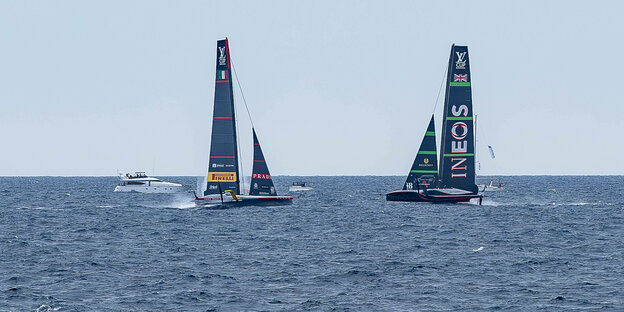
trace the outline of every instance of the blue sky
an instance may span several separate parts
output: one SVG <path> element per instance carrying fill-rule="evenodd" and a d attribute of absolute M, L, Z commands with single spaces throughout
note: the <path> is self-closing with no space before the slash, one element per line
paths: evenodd
<path fill-rule="evenodd" d="M 525 1 L 521 2 L 481 1 L 111 1 L 0 1 L 0 138 L 4 147 L 0 156 L 0 175 L 113 175 L 120 171 L 144 170 L 157 175 L 205 175 L 207 168 L 214 84 L 216 40 L 229 36 L 232 56 L 272 175 L 407 175 L 433 109 L 452 43 L 470 46 L 474 111 L 479 115 L 478 136 L 481 155 L 485 156 L 487 144 L 495 148 L 497 159 L 481 158 L 483 174 L 624 174 L 621 117 L 624 113 L 621 95 L 622 52 L 623 4 L 616 1 Z M 251 129 L 241 108 L 241 146 L 246 155 L 246 171 L 251 167 Z"/>

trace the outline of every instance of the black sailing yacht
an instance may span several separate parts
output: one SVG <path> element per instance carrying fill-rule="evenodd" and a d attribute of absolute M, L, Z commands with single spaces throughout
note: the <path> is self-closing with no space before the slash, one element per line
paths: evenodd
<path fill-rule="evenodd" d="M 402 190 L 394 191 L 386 194 L 386 201 L 433 202 L 467 202 L 474 198 L 478 198 L 480 204 L 483 196 L 478 193 L 478 188 L 475 182 L 475 144 L 469 60 L 467 46 L 458 46 L 452 45 L 447 72 L 444 108 L 443 130 L 440 148 L 440 166 L 438 170 L 434 123 L 434 117 L 432 117 L 412 167 Z"/>
<path fill-rule="evenodd" d="M 241 205 L 280 204 L 288 204 L 292 202 L 293 197 L 287 196 L 278 196 L 276 191 L 254 128 L 252 128 L 254 149 L 254 160 L 249 194 L 243 194 L 240 184 L 239 165 L 239 158 L 237 144 L 236 118 L 233 91 L 229 46 L 227 39 L 217 41 L 217 58 L 213 117 L 209 166 L 206 188 L 203 192 L 203 196 L 195 196 L 197 201 L 204 203 Z"/>

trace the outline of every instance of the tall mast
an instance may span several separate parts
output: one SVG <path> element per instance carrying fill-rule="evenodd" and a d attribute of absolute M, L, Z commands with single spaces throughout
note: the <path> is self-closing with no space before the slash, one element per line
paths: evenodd
<path fill-rule="evenodd" d="M 478 117 L 475 113 L 474 118 L 474 124 L 475 144 L 475 154 L 476 168 L 476 172 L 480 172 L 480 165 L 478 149 L 478 140 L 477 133 L 478 129 L 477 122 L 477 117 Z"/>

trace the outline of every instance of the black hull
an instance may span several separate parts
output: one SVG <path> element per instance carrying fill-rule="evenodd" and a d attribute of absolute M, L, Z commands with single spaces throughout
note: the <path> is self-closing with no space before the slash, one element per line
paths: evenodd
<path fill-rule="evenodd" d="M 224 196 L 224 200 L 222 201 L 217 197 L 195 198 L 195 204 L 202 206 L 209 206 L 219 208 L 241 207 L 246 206 L 272 206 L 291 205 L 294 197 L 288 196 L 264 196 L 244 195 L 240 195 L 239 200 L 234 200 L 228 196 Z"/>
<path fill-rule="evenodd" d="M 479 194 L 472 194 L 450 195 L 430 195 L 421 193 L 414 191 L 394 191 L 386 194 L 386 200 L 389 201 L 416 202 L 423 202 L 446 203 L 457 203 L 468 202 L 474 198 L 480 198 L 480 203 L 483 196 Z"/>

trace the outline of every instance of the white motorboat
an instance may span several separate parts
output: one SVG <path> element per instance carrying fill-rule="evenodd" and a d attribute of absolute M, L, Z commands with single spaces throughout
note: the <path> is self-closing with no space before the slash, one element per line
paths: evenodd
<path fill-rule="evenodd" d="M 298 191 L 307 191 L 312 190 L 312 187 L 308 184 L 305 183 L 307 182 L 293 182 L 291 186 L 289 187 L 289 191 L 293 192 Z"/>
<path fill-rule="evenodd" d="M 495 185 L 493 181 L 494 180 L 490 180 L 489 184 L 479 184 L 479 188 L 485 191 L 489 190 L 490 191 L 494 191 L 498 190 L 503 189 L 503 185 L 501 181 L 498 182 L 498 185 Z"/>
<path fill-rule="evenodd" d="M 115 187 L 114 192 L 128 192 L 151 193 L 175 193 L 183 191 L 183 185 L 176 183 L 163 181 L 157 178 L 147 176 L 144 172 L 135 172 L 135 174 L 126 173 L 125 175 L 120 174 L 120 183 Z"/>

